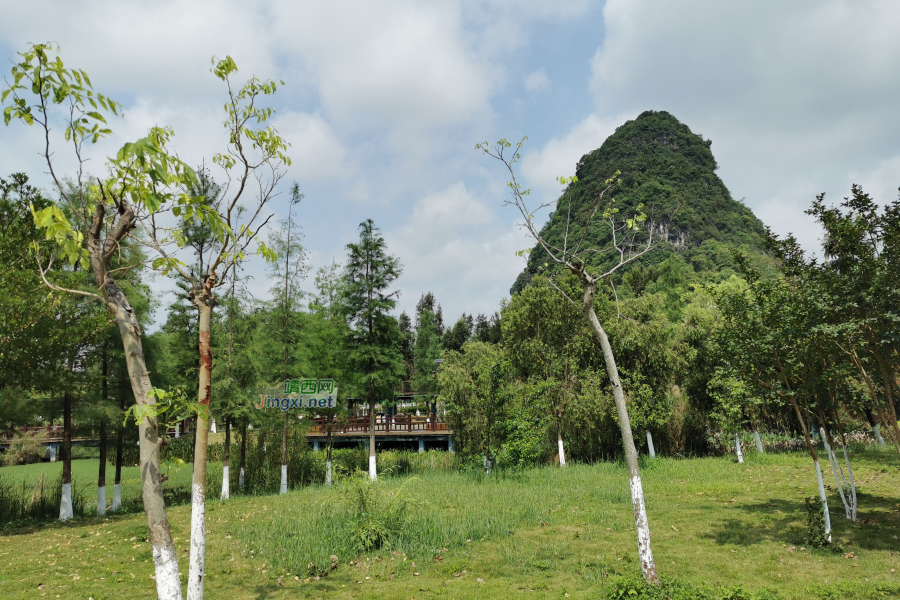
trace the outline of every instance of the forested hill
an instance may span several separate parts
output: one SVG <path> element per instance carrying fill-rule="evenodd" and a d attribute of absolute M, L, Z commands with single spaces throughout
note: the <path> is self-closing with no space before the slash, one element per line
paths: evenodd
<path fill-rule="evenodd" d="M 677 206 L 668 228 L 669 242 L 640 261 L 640 269 L 650 269 L 675 254 L 695 272 L 695 278 L 710 279 L 715 274 L 725 275 L 733 265 L 731 248 L 740 247 L 752 254 L 761 252 L 764 226 L 747 207 L 732 198 L 724 183 L 715 173 L 717 165 L 711 149 L 711 140 L 705 140 L 666 111 L 646 111 L 635 120 L 626 122 L 596 150 L 583 156 L 575 168 L 578 181 L 566 189 L 544 229 L 544 236 L 554 244 L 561 242 L 565 229 L 568 200 L 572 200 L 572 218 L 584 218 L 586 212 L 593 208 L 593 201 L 606 180 L 621 170 L 621 183 L 614 186 L 611 196 L 622 213 L 630 212 L 637 204 L 644 203 L 647 211 L 657 217 L 669 214 Z M 512 294 L 523 288 L 548 258 L 537 245 L 532 252 L 526 269 L 519 275 L 511 290 Z M 609 229 L 599 222 L 589 228 L 587 240 L 598 249 L 609 245 Z M 598 255 L 598 267 L 612 258 L 607 254 L 605 259 Z"/>

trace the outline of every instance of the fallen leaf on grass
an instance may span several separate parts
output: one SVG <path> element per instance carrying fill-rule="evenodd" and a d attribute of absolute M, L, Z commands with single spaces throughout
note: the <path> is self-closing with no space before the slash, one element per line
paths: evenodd
<path fill-rule="evenodd" d="M 674 525 L 670 527 L 674 530 L 674 531 L 679 532 L 679 531 Z"/>

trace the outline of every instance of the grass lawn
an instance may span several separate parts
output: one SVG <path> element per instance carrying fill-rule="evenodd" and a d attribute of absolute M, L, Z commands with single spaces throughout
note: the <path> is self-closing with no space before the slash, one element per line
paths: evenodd
<path fill-rule="evenodd" d="M 208 503 L 207 598 L 249 598 L 602 598 L 617 576 L 639 576 L 627 475 L 622 464 L 597 464 L 498 473 L 489 481 L 477 472 L 382 478 L 377 487 L 382 511 L 402 507 L 408 519 L 401 536 L 388 547 L 361 554 L 354 550 L 353 490 L 362 486 L 310 487 L 281 496 L 240 497 Z M 661 575 L 723 595 L 720 588 L 740 586 L 769 598 L 900 598 L 900 468 L 893 452 L 870 450 L 852 456 L 860 500 L 859 524 L 845 521 L 839 499 L 833 493 L 830 502 L 835 541 L 843 545 L 842 553 L 805 549 L 804 497 L 815 493 L 815 478 L 808 454 L 747 454 L 744 466 L 729 457 L 680 460 L 666 458 L 645 462 L 643 473 L 655 557 Z M 0 595 L 4 598 L 154 598 L 153 566 L 142 513 L 0 530 Z M 175 506 L 168 513 L 186 577 L 190 506 Z M 76 461 L 76 470 L 89 467 L 97 461 Z M 339 557 L 337 569 L 330 570 L 332 553 Z M 329 572 L 316 581 L 315 571 Z"/>

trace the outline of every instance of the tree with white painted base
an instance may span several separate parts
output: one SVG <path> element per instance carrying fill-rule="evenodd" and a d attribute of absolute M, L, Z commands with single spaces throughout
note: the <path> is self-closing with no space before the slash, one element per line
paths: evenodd
<path fill-rule="evenodd" d="M 348 256 L 343 275 L 342 296 L 343 315 L 350 328 L 347 340 L 348 362 L 355 377 L 355 387 L 368 402 L 369 416 L 369 476 L 373 482 L 377 477 L 375 438 L 376 422 L 375 406 L 377 401 L 391 399 L 398 388 L 404 371 L 404 365 L 399 350 L 400 331 L 398 321 L 388 313 L 395 308 L 397 291 L 388 293 L 388 289 L 400 274 L 401 267 L 397 259 L 387 254 L 385 241 L 371 219 L 359 224 L 360 238 L 358 243 L 347 244 Z"/>
<path fill-rule="evenodd" d="M 225 131 L 228 142 L 225 152 L 214 156 L 213 161 L 223 172 L 230 184 L 223 189 L 214 184 L 206 172 L 183 189 L 191 198 L 204 198 L 206 210 L 205 219 L 186 214 L 176 227 L 165 227 L 156 219 L 144 222 L 148 245 L 161 256 L 154 264 L 166 274 L 177 274 L 189 287 L 188 297 L 198 310 L 199 352 L 198 413 L 195 435 L 192 493 L 191 532 L 188 586 L 188 600 L 201 600 L 204 594 L 206 537 L 205 512 L 208 438 L 212 392 L 212 312 L 217 303 L 216 289 L 223 286 L 249 252 L 250 244 L 257 242 L 256 253 L 271 263 L 278 256 L 256 237 L 273 215 L 263 217 L 262 212 L 274 195 L 284 167 L 291 164 L 286 154 L 287 144 L 269 122 L 275 110 L 258 105 L 264 98 L 275 93 L 280 83 L 251 77 L 239 90 L 232 89 L 231 76 L 239 69 L 229 56 L 214 63 L 213 74 L 225 83 L 227 91 Z M 191 247 L 200 260 L 197 270 L 189 269 L 175 255 L 181 247 Z M 171 248 L 170 240 L 176 241 L 176 249 Z"/>
<path fill-rule="evenodd" d="M 138 265 L 111 266 L 123 242 L 140 223 L 139 215 L 159 215 L 168 210 L 204 213 L 202 199 L 191 198 L 177 190 L 195 177 L 192 170 L 167 151 L 166 145 L 172 134 L 170 129 L 152 128 L 148 136 L 125 146 L 106 162 L 110 175 L 107 179 L 87 181 L 83 172 L 86 155 L 85 142 L 94 142 L 110 134 L 104 114 L 118 115 L 121 105 L 94 91 L 85 71 L 66 68 L 53 44 L 31 45 L 12 68 L 11 81 L 1 95 L 4 102 L 10 100 L 3 113 L 7 125 L 13 120 L 29 125 L 38 124 L 43 133 L 42 156 L 67 212 L 54 205 L 34 212 L 35 222 L 57 244 L 61 258 L 93 275 L 93 290 L 65 286 L 51 277 L 53 260 L 37 255 L 38 270 L 46 286 L 55 291 L 73 294 L 99 301 L 114 319 L 122 341 L 128 373 L 136 403 L 133 411 L 139 427 L 142 492 L 159 598 L 181 599 L 178 563 L 163 500 L 160 471 L 157 421 L 158 411 L 143 353 L 140 323 L 117 277 Z M 74 148 L 76 171 L 71 187 L 58 178 L 51 148 L 51 123 L 61 122 L 67 147 Z"/>
<path fill-rule="evenodd" d="M 523 189 L 516 179 L 514 165 L 520 158 L 519 151 L 524 140 L 510 152 L 511 144 L 503 138 L 493 148 L 486 142 L 478 144 L 476 148 L 485 154 L 500 161 L 508 171 L 511 197 L 507 202 L 515 207 L 523 219 L 519 225 L 535 241 L 551 262 L 574 275 L 581 287 L 582 296 L 580 307 L 592 330 L 601 349 L 614 397 L 628 469 L 638 545 L 638 553 L 643 575 L 648 582 L 658 583 L 659 579 L 650 544 L 650 533 L 637 457 L 624 393 L 612 349 L 606 332 L 595 312 L 595 296 L 598 286 L 611 281 L 611 276 L 623 266 L 651 251 L 657 244 L 656 232 L 665 230 L 648 218 L 640 204 L 634 214 L 620 216 L 614 200 L 604 198 L 616 181 L 617 173 L 605 181 L 596 181 L 596 190 L 592 192 L 593 206 L 580 214 L 573 215 L 571 197 L 565 194 L 558 201 L 533 207 L 528 201 L 529 190 Z M 566 227 L 561 247 L 549 242 L 535 220 L 535 212 L 556 203 L 557 210 L 567 210 Z M 601 224 L 608 226 L 612 244 L 606 248 L 585 248 L 584 243 L 589 227 L 595 227 Z M 595 266 L 597 253 L 615 257 L 608 267 L 598 272 Z M 577 183 L 577 177 L 559 179 L 564 185 Z"/>

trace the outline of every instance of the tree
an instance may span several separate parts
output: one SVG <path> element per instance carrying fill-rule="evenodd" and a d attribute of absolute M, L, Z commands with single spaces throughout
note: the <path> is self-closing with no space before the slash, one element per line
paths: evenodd
<path fill-rule="evenodd" d="M 272 241 L 272 246 L 279 258 L 274 274 L 281 276 L 284 284 L 276 288 L 277 317 L 283 360 L 282 380 L 291 379 L 292 375 L 292 349 L 298 346 L 297 342 L 301 332 L 300 324 L 296 318 L 296 310 L 302 293 L 298 288 L 299 280 L 304 277 L 308 269 L 301 240 L 300 226 L 296 220 L 294 207 L 300 204 L 303 198 L 295 181 L 292 186 L 287 220 L 283 222 L 280 231 L 276 232 Z M 280 494 L 287 493 L 288 439 L 289 411 L 284 411 L 284 419 L 282 433 L 282 453 Z"/>
<path fill-rule="evenodd" d="M 507 153 L 512 144 L 503 138 L 493 148 L 486 141 L 475 146 L 485 154 L 500 161 L 509 172 L 511 197 L 507 202 L 518 210 L 523 219 L 520 225 L 537 243 L 549 260 L 572 273 L 580 283 L 583 294 L 581 310 L 591 327 L 601 347 L 607 372 L 613 391 L 629 475 L 638 544 L 639 559 L 645 579 L 653 584 L 659 581 L 650 543 L 650 534 L 636 450 L 633 439 L 626 402 L 609 339 L 595 312 L 594 303 L 598 285 L 611 281 L 612 275 L 623 266 L 646 254 L 657 245 L 654 234 L 660 227 L 643 212 L 643 204 L 639 204 L 632 216 L 620 216 L 614 200 L 604 201 L 605 196 L 615 183 L 618 173 L 606 180 L 590 181 L 594 206 L 571 219 L 572 195 L 564 193 L 557 204 L 557 211 L 568 211 L 564 234 L 558 243 L 550 242 L 536 224 L 534 213 L 548 204 L 531 209 L 527 200 L 529 192 L 518 184 L 514 170 L 524 139 L 518 143 L 510 158 Z M 588 232 L 599 228 L 601 223 L 609 229 L 610 243 L 603 247 L 585 247 L 584 242 Z M 559 179 L 562 184 L 577 183 L 577 177 Z M 612 264 L 599 269 L 593 265 Z"/>
<path fill-rule="evenodd" d="M 350 330 L 348 336 L 348 361 L 355 374 L 356 386 L 368 401 L 370 424 L 369 453 L 369 475 L 373 482 L 377 477 L 375 446 L 375 403 L 378 398 L 391 398 L 403 375 L 403 362 L 399 351 L 400 331 L 398 323 L 389 313 L 395 306 L 396 291 L 388 293 L 388 289 L 402 271 L 398 259 L 387 254 L 385 241 L 371 219 L 359 224 L 360 238 L 357 244 L 347 244 L 348 256 L 343 279 L 343 311 Z"/>
<path fill-rule="evenodd" d="M 452 327 L 446 330 L 443 337 L 442 343 L 445 348 L 451 350 L 460 351 L 465 343 L 472 337 L 474 326 L 474 320 L 472 316 L 464 313 Z"/>
<path fill-rule="evenodd" d="M 316 277 L 316 285 L 317 291 L 309 307 L 311 311 L 305 344 L 309 348 L 311 369 L 319 378 L 333 378 L 342 396 L 346 399 L 350 386 L 347 359 L 344 344 L 348 338 L 349 330 L 341 312 L 341 292 L 336 263 L 320 268 Z M 326 484 L 331 485 L 333 481 L 332 456 L 334 434 L 347 419 L 347 411 L 342 407 L 328 407 L 323 413 L 326 438 Z"/>
<path fill-rule="evenodd" d="M 490 473 L 494 459 L 500 452 L 505 439 L 509 393 L 506 388 L 507 360 L 502 346 L 473 341 L 466 344 L 463 352 L 447 351 L 445 358 L 437 370 L 437 376 L 441 399 L 446 409 L 460 452 L 470 455 L 483 455 L 486 472 Z"/>
<path fill-rule="evenodd" d="M 232 88 L 231 77 L 238 69 L 232 57 L 227 57 L 214 63 L 213 74 L 226 84 L 228 99 L 225 105 L 226 118 L 224 125 L 228 140 L 226 151 L 212 158 L 233 184 L 226 187 L 221 197 L 206 199 L 202 194 L 217 194 L 221 191 L 207 178 L 194 178 L 185 185 L 185 196 L 207 200 L 204 209 L 208 215 L 206 219 L 188 213 L 184 220 L 197 226 L 192 240 L 200 257 L 208 250 L 208 258 L 197 273 L 189 269 L 170 251 L 169 239 L 174 235 L 178 248 L 191 243 L 191 231 L 174 231 L 153 220 L 144 223 L 149 245 L 162 257 L 153 263 L 166 273 L 175 272 L 190 288 L 188 296 L 198 311 L 199 359 L 198 402 L 200 409 L 196 426 L 192 489 L 191 546 L 189 561 L 188 600 L 200 600 L 203 596 L 203 584 L 205 577 L 205 512 L 209 410 L 211 401 L 213 360 L 211 334 L 212 312 L 217 302 L 216 289 L 224 285 L 245 257 L 251 244 L 257 240 L 257 253 L 271 263 L 278 256 L 256 237 L 272 216 L 263 217 L 261 213 L 271 199 L 282 176 L 281 167 L 291 165 L 286 153 L 288 145 L 268 121 L 274 113 L 274 109 L 258 106 L 259 102 L 276 92 L 279 82 L 251 77 L 238 91 Z M 251 185 L 258 189 L 248 217 L 242 221 L 241 203 L 245 202 Z"/>
<path fill-rule="evenodd" d="M 92 274 L 94 291 L 62 285 L 47 278 L 54 259 L 38 254 L 39 275 L 50 289 L 98 300 L 116 321 L 122 340 L 136 404 L 134 412 L 140 428 L 142 490 L 156 575 L 157 594 L 162 598 L 181 598 L 177 558 L 165 511 L 160 477 L 157 421 L 163 408 L 157 404 L 144 358 L 140 326 L 133 308 L 117 279 L 132 265 L 113 268 L 111 263 L 124 239 L 140 224 L 139 215 L 157 215 L 168 210 L 191 213 L 207 218 L 201 199 L 183 193 L 184 186 L 197 181 L 193 170 L 168 152 L 167 145 L 173 131 L 154 126 L 147 137 L 124 145 L 117 155 L 108 160 L 109 178 L 89 184 L 83 175 L 85 142 L 93 143 L 111 133 L 103 113 L 117 115 L 121 105 L 94 91 L 85 71 L 66 68 L 52 44 L 38 44 L 19 54 L 22 59 L 11 68 L 12 83 L 2 92 L 2 101 L 12 100 L 4 109 L 4 122 L 18 121 L 30 126 L 37 123 L 44 132 L 43 156 L 53 182 L 70 214 L 55 206 L 34 211 L 35 222 L 58 247 L 61 255 L 71 265 L 78 265 Z M 77 167 L 74 184 L 77 194 L 70 194 L 56 172 L 51 150 L 51 125 L 60 113 L 65 141 L 74 149 Z"/>

